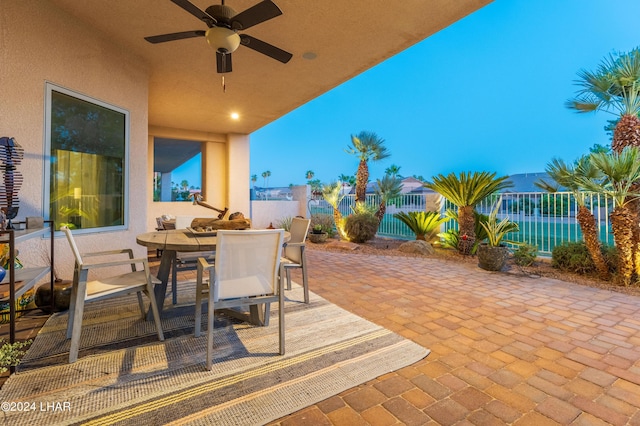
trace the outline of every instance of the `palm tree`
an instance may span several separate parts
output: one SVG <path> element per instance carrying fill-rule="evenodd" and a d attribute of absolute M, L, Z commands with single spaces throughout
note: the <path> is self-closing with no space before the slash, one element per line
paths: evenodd
<path fill-rule="evenodd" d="M 252 174 L 250 180 L 251 178 L 252 186 L 255 186 L 255 184 L 257 180 L 257 176 L 256 174 Z"/>
<path fill-rule="evenodd" d="M 387 203 L 391 200 L 398 197 L 401 193 L 402 189 L 402 184 L 401 180 L 394 176 L 387 174 L 381 179 L 383 180 L 377 179 L 377 186 L 375 191 L 381 200 L 375 215 L 378 220 L 378 224 L 380 225 L 385 215 Z"/>
<path fill-rule="evenodd" d="M 640 177 L 640 151 L 635 147 L 626 147 L 619 153 L 595 153 L 590 155 L 590 162 L 601 171 L 604 176 L 603 180 L 580 177 L 579 182 L 587 189 L 610 196 L 614 202 L 614 208 L 610 215 L 611 224 L 618 253 L 618 271 L 617 280 L 626 287 L 630 284 L 634 270 L 634 250 L 637 254 L 638 248 L 634 246 L 634 231 L 636 214 L 630 207 L 631 202 L 638 198 L 640 194 L 633 191 L 633 185 Z"/>
<path fill-rule="evenodd" d="M 576 218 L 581 228 L 585 245 L 596 267 L 601 279 L 609 279 L 609 268 L 602 252 L 602 244 L 599 235 L 596 218 L 586 206 L 586 194 L 581 185 L 580 179 L 597 180 L 602 176 L 601 171 L 589 161 L 589 157 L 584 156 L 576 161 L 575 166 L 566 164 L 565 162 L 559 159 L 554 159 L 546 166 L 546 173 L 558 184 L 554 186 L 542 179 L 534 184 L 547 192 L 558 192 L 558 186 L 563 187 L 571 191 L 578 206 L 578 210 Z"/>
<path fill-rule="evenodd" d="M 640 146 L 640 119 L 638 115 L 640 108 L 640 50 L 636 48 L 630 52 L 615 56 L 611 55 L 603 60 L 595 72 L 582 70 L 578 73 L 579 79 L 575 83 L 581 87 L 575 99 L 567 102 L 566 106 L 581 113 L 603 111 L 617 115 L 619 119 L 614 130 L 612 144 L 612 149 L 619 153 L 627 146 Z"/>
<path fill-rule="evenodd" d="M 267 170 L 268 171 L 263 172 L 262 175 L 262 176 L 264 180 L 264 185 L 266 189 L 268 186 L 268 179 L 271 175 L 271 172 Z"/>
<path fill-rule="evenodd" d="M 333 216 L 336 229 L 340 239 L 345 240 L 347 239 L 344 229 L 344 225 L 342 215 L 339 209 L 339 205 L 344 197 L 341 190 L 343 185 L 338 181 L 323 186 L 322 188 L 323 198 L 333 207 Z"/>
<path fill-rule="evenodd" d="M 469 254 L 475 240 L 475 222 L 474 211 L 475 205 L 491 194 L 498 191 L 511 187 L 512 185 L 507 176 L 497 178 L 496 173 L 482 172 L 462 172 L 457 177 L 453 172 L 445 176 L 440 174 L 432 178 L 434 182 L 426 182 L 424 186 L 437 192 L 458 207 L 458 220 L 460 240 L 458 246 L 458 251 L 462 254 Z"/>
<path fill-rule="evenodd" d="M 309 180 L 313 179 L 314 175 L 315 175 L 313 171 L 312 170 L 308 170 L 305 175 L 307 180 Z"/>
<path fill-rule="evenodd" d="M 577 75 L 581 78 L 576 82 L 581 87 L 575 100 L 567 102 L 567 106 L 579 112 L 604 111 L 616 115 L 616 120 L 610 121 L 610 126 L 614 124 L 613 137 L 611 147 L 615 152 L 620 153 L 626 146 L 633 146 L 640 147 L 640 96 L 640 50 L 637 48 L 629 52 L 615 55 L 610 55 L 602 61 L 595 72 L 581 70 Z M 629 207 L 637 216 L 632 227 L 633 235 L 633 246 L 640 246 L 640 200 L 635 199 Z M 640 252 L 634 255 L 639 259 L 636 263 L 636 272 L 640 274 Z M 640 183 L 636 183 L 636 187 L 632 188 L 632 192 L 640 192 Z"/>
<path fill-rule="evenodd" d="M 399 171 L 401 167 L 394 164 L 393 164 L 384 170 L 386 175 L 390 175 L 393 177 L 399 177 Z"/>
<path fill-rule="evenodd" d="M 358 156 L 360 160 L 356 175 L 356 191 L 355 202 L 365 202 L 366 187 L 369 179 L 368 161 L 378 161 L 391 156 L 384 144 L 384 140 L 378 137 L 375 133 L 371 132 L 362 131 L 357 136 L 351 135 L 351 145 L 345 151 L 350 154 Z"/>

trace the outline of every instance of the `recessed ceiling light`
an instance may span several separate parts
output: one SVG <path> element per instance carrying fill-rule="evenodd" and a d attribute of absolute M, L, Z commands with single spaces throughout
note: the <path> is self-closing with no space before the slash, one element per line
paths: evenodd
<path fill-rule="evenodd" d="M 303 53 L 302 57 L 305 59 L 310 60 L 312 60 L 316 58 L 317 56 L 317 54 L 313 52 L 308 51 L 308 52 Z"/>
<path fill-rule="evenodd" d="M 233 120 L 238 120 L 239 118 L 239 114 L 236 112 L 232 112 L 231 115 L 230 115 Z"/>

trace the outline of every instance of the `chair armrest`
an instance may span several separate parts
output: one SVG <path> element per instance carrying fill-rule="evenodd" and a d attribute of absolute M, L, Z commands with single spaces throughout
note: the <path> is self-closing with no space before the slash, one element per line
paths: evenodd
<path fill-rule="evenodd" d="M 216 265 L 207 262 L 207 260 L 203 257 L 199 257 L 198 260 L 197 269 L 200 271 L 202 271 L 210 269 L 214 267 Z"/>
<path fill-rule="evenodd" d="M 283 247 L 303 247 L 307 244 L 304 242 L 292 242 L 294 243 L 288 242 L 290 243 L 285 243 L 284 242 Z"/>
<path fill-rule="evenodd" d="M 104 267 L 115 266 L 130 265 L 136 263 L 140 263 L 144 264 L 145 268 L 147 268 L 148 264 L 147 258 L 130 258 L 126 259 L 101 262 L 89 263 L 84 263 L 79 267 L 82 269 L 90 269 Z"/>
<path fill-rule="evenodd" d="M 97 252 L 82 253 L 82 256 L 86 257 L 97 256 L 113 255 L 117 254 L 121 254 L 125 253 L 128 254 L 130 259 L 134 258 L 133 257 L 133 250 L 131 249 L 118 249 L 116 250 L 101 251 Z"/>

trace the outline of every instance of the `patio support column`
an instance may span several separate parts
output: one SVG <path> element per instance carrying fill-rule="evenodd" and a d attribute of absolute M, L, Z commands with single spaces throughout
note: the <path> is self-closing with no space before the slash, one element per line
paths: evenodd
<path fill-rule="evenodd" d="M 228 134 L 228 148 L 227 152 L 228 158 L 228 174 L 227 178 L 228 186 L 228 205 L 230 213 L 237 212 L 242 212 L 246 217 L 250 217 L 250 138 L 248 134 Z"/>

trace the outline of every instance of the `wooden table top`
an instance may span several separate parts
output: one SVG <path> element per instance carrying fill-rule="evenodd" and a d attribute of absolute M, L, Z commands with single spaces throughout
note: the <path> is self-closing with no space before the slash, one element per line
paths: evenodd
<path fill-rule="evenodd" d="M 216 247 L 217 237 L 214 235 L 198 235 L 186 229 L 180 229 L 176 230 L 167 230 L 150 232 L 138 235 L 136 238 L 137 243 L 152 249 L 179 251 L 185 252 L 194 251 L 213 251 Z M 284 236 L 284 242 L 290 241 L 290 233 L 285 231 Z"/>

